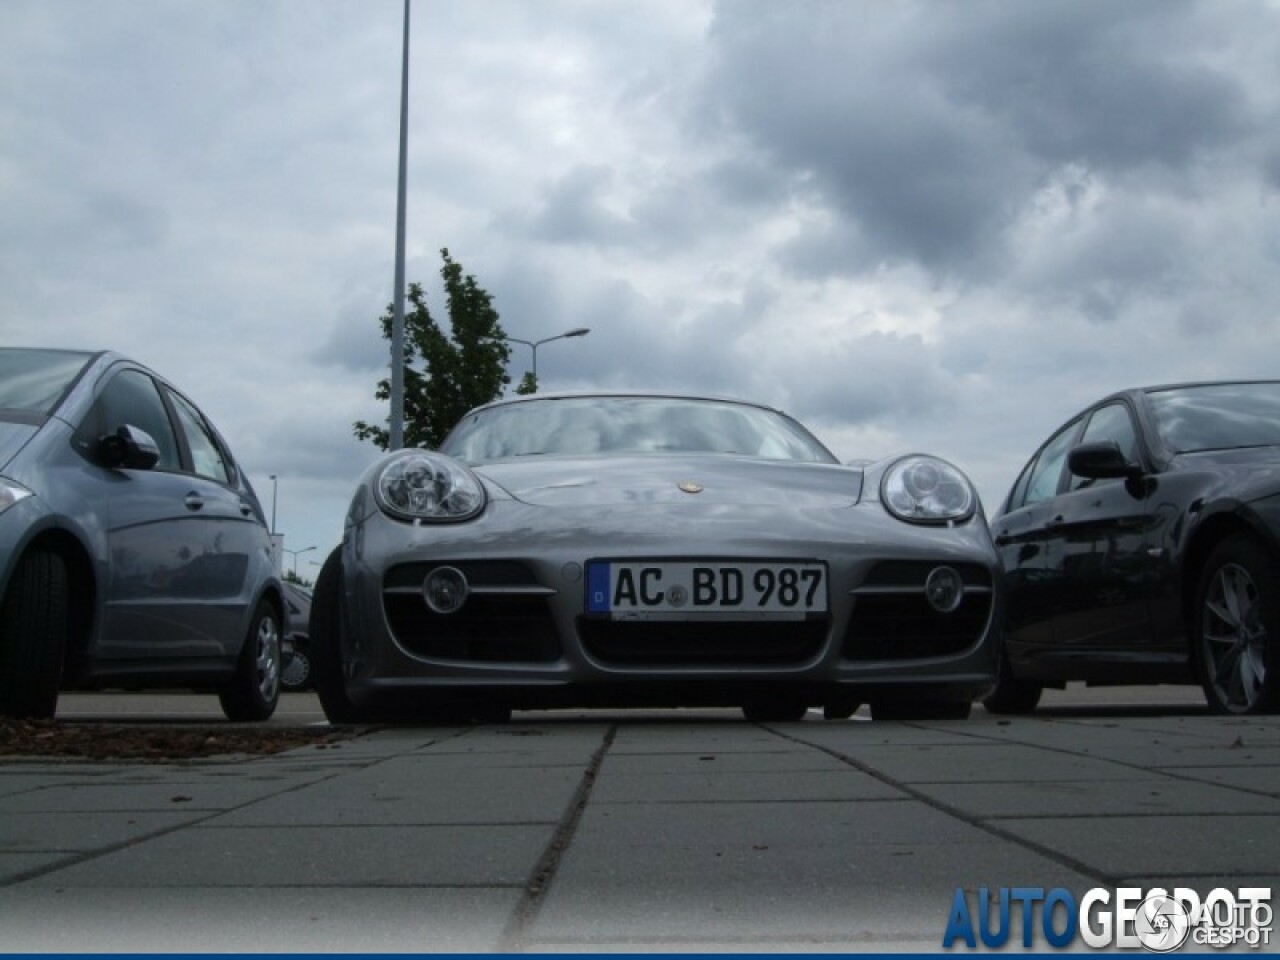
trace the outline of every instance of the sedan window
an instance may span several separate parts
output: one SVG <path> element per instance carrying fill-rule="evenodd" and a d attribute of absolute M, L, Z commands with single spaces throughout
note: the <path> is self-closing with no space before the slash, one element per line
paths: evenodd
<path fill-rule="evenodd" d="M 1025 506 L 1052 498 L 1057 495 L 1070 442 L 1079 426 L 1077 421 L 1055 435 L 1042 450 L 1032 471 L 1025 498 L 1020 506 Z"/>
<path fill-rule="evenodd" d="M 1137 436 L 1131 417 L 1124 403 L 1113 403 L 1102 407 L 1093 413 L 1081 439 L 1080 443 L 1115 442 L 1127 461 L 1133 463 L 1139 461 Z M 1093 479 L 1073 475 L 1071 479 L 1071 489 L 1078 489 L 1099 482 Z"/>
<path fill-rule="evenodd" d="M 1147 395 L 1160 438 L 1173 453 L 1249 447 L 1280 445 L 1280 382 L 1214 384 L 1156 391 Z"/>

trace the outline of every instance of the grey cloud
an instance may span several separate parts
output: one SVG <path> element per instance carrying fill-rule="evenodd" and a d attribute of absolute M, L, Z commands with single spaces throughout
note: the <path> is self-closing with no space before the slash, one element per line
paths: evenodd
<path fill-rule="evenodd" d="M 1184 167 L 1195 159 L 1237 147 L 1248 128 L 1251 107 L 1242 80 L 1219 61 L 1230 31 L 1196 3 L 1184 2 L 1029 4 L 997 0 L 959 5 L 928 3 L 885 5 L 814 2 L 798 17 L 789 4 L 720 2 L 710 37 L 719 57 L 706 85 L 701 109 L 710 124 L 727 122 L 777 165 L 783 178 L 805 172 L 831 205 L 873 242 L 882 259 L 909 258 L 944 272 L 974 266 L 1001 249 L 1007 228 L 1051 172 L 1069 162 L 1119 174 L 1136 169 Z"/>

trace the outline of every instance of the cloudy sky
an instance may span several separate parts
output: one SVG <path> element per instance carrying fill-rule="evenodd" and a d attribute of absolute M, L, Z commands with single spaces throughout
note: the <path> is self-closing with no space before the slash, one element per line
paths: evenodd
<path fill-rule="evenodd" d="M 438 251 L 444 246 L 493 296 L 507 334 L 532 341 L 585 325 L 592 334 L 538 350 L 543 389 L 613 386 L 707 391 L 772 402 L 802 418 L 844 459 L 930 450 L 965 468 L 992 510 L 1033 448 L 1082 405 L 1117 387 L 1185 379 L 1276 375 L 1280 349 L 1280 4 L 1266 0 L 1042 2 L 966 0 L 412 0 L 407 278 L 424 283 L 439 316 Z M 392 297 L 402 0 L 0 0 L 0 343 L 117 349 L 153 366 L 194 397 L 225 433 L 283 531 L 304 578 L 340 536 L 345 500 L 377 450 L 352 438 L 352 421 L 387 417 L 372 393 L 389 360 L 376 320 Z M 529 349 L 513 345 L 512 382 L 528 367 Z"/>

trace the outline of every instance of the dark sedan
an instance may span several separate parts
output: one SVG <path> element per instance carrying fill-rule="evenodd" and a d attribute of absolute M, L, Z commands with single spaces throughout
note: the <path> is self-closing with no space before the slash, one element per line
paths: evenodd
<path fill-rule="evenodd" d="M 1102 399 L 1054 433 L 1024 468 L 991 526 L 1004 571 L 1007 616 L 999 683 L 985 704 L 997 712 L 1024 712 L 1035 708 L 1043 688 L 1077 680 L 1095 684 L 1200 683 L 1214 712 L 1240 714 L 1274 712 L 1280 700 L 1280 381 L 1199 383 L 1128 390 Z"/>

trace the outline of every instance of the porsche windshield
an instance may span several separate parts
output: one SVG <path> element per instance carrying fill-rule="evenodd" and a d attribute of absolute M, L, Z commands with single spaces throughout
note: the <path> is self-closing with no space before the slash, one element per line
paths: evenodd
<path fill-rule="evenodd" d="M 1280 382 L 1256 382 L 1201 385 L 1151 392 L 1147 399 L 1161 438 L 1170 450 L 1177 453 L 1249 447 L 1280 445 Z"/>
<path fill-rule="evenodd" d="M 38 414 L 49 414 L 92 357 L 90 353 L 74 351 L 0 348 L 0 410 L 21 411 Z"/>
<path fill-rule="evenodd" d="M 578 397 L 535 399 L 491 407 L 465 416 L 441 446 L 440 451 L 472 464 L 523 456 L 676 453 L 741 455 L 763 459 L 834 463 L 837 459 L 798 423 L 772 410 L 733 402 L 657 397 Z"/>

